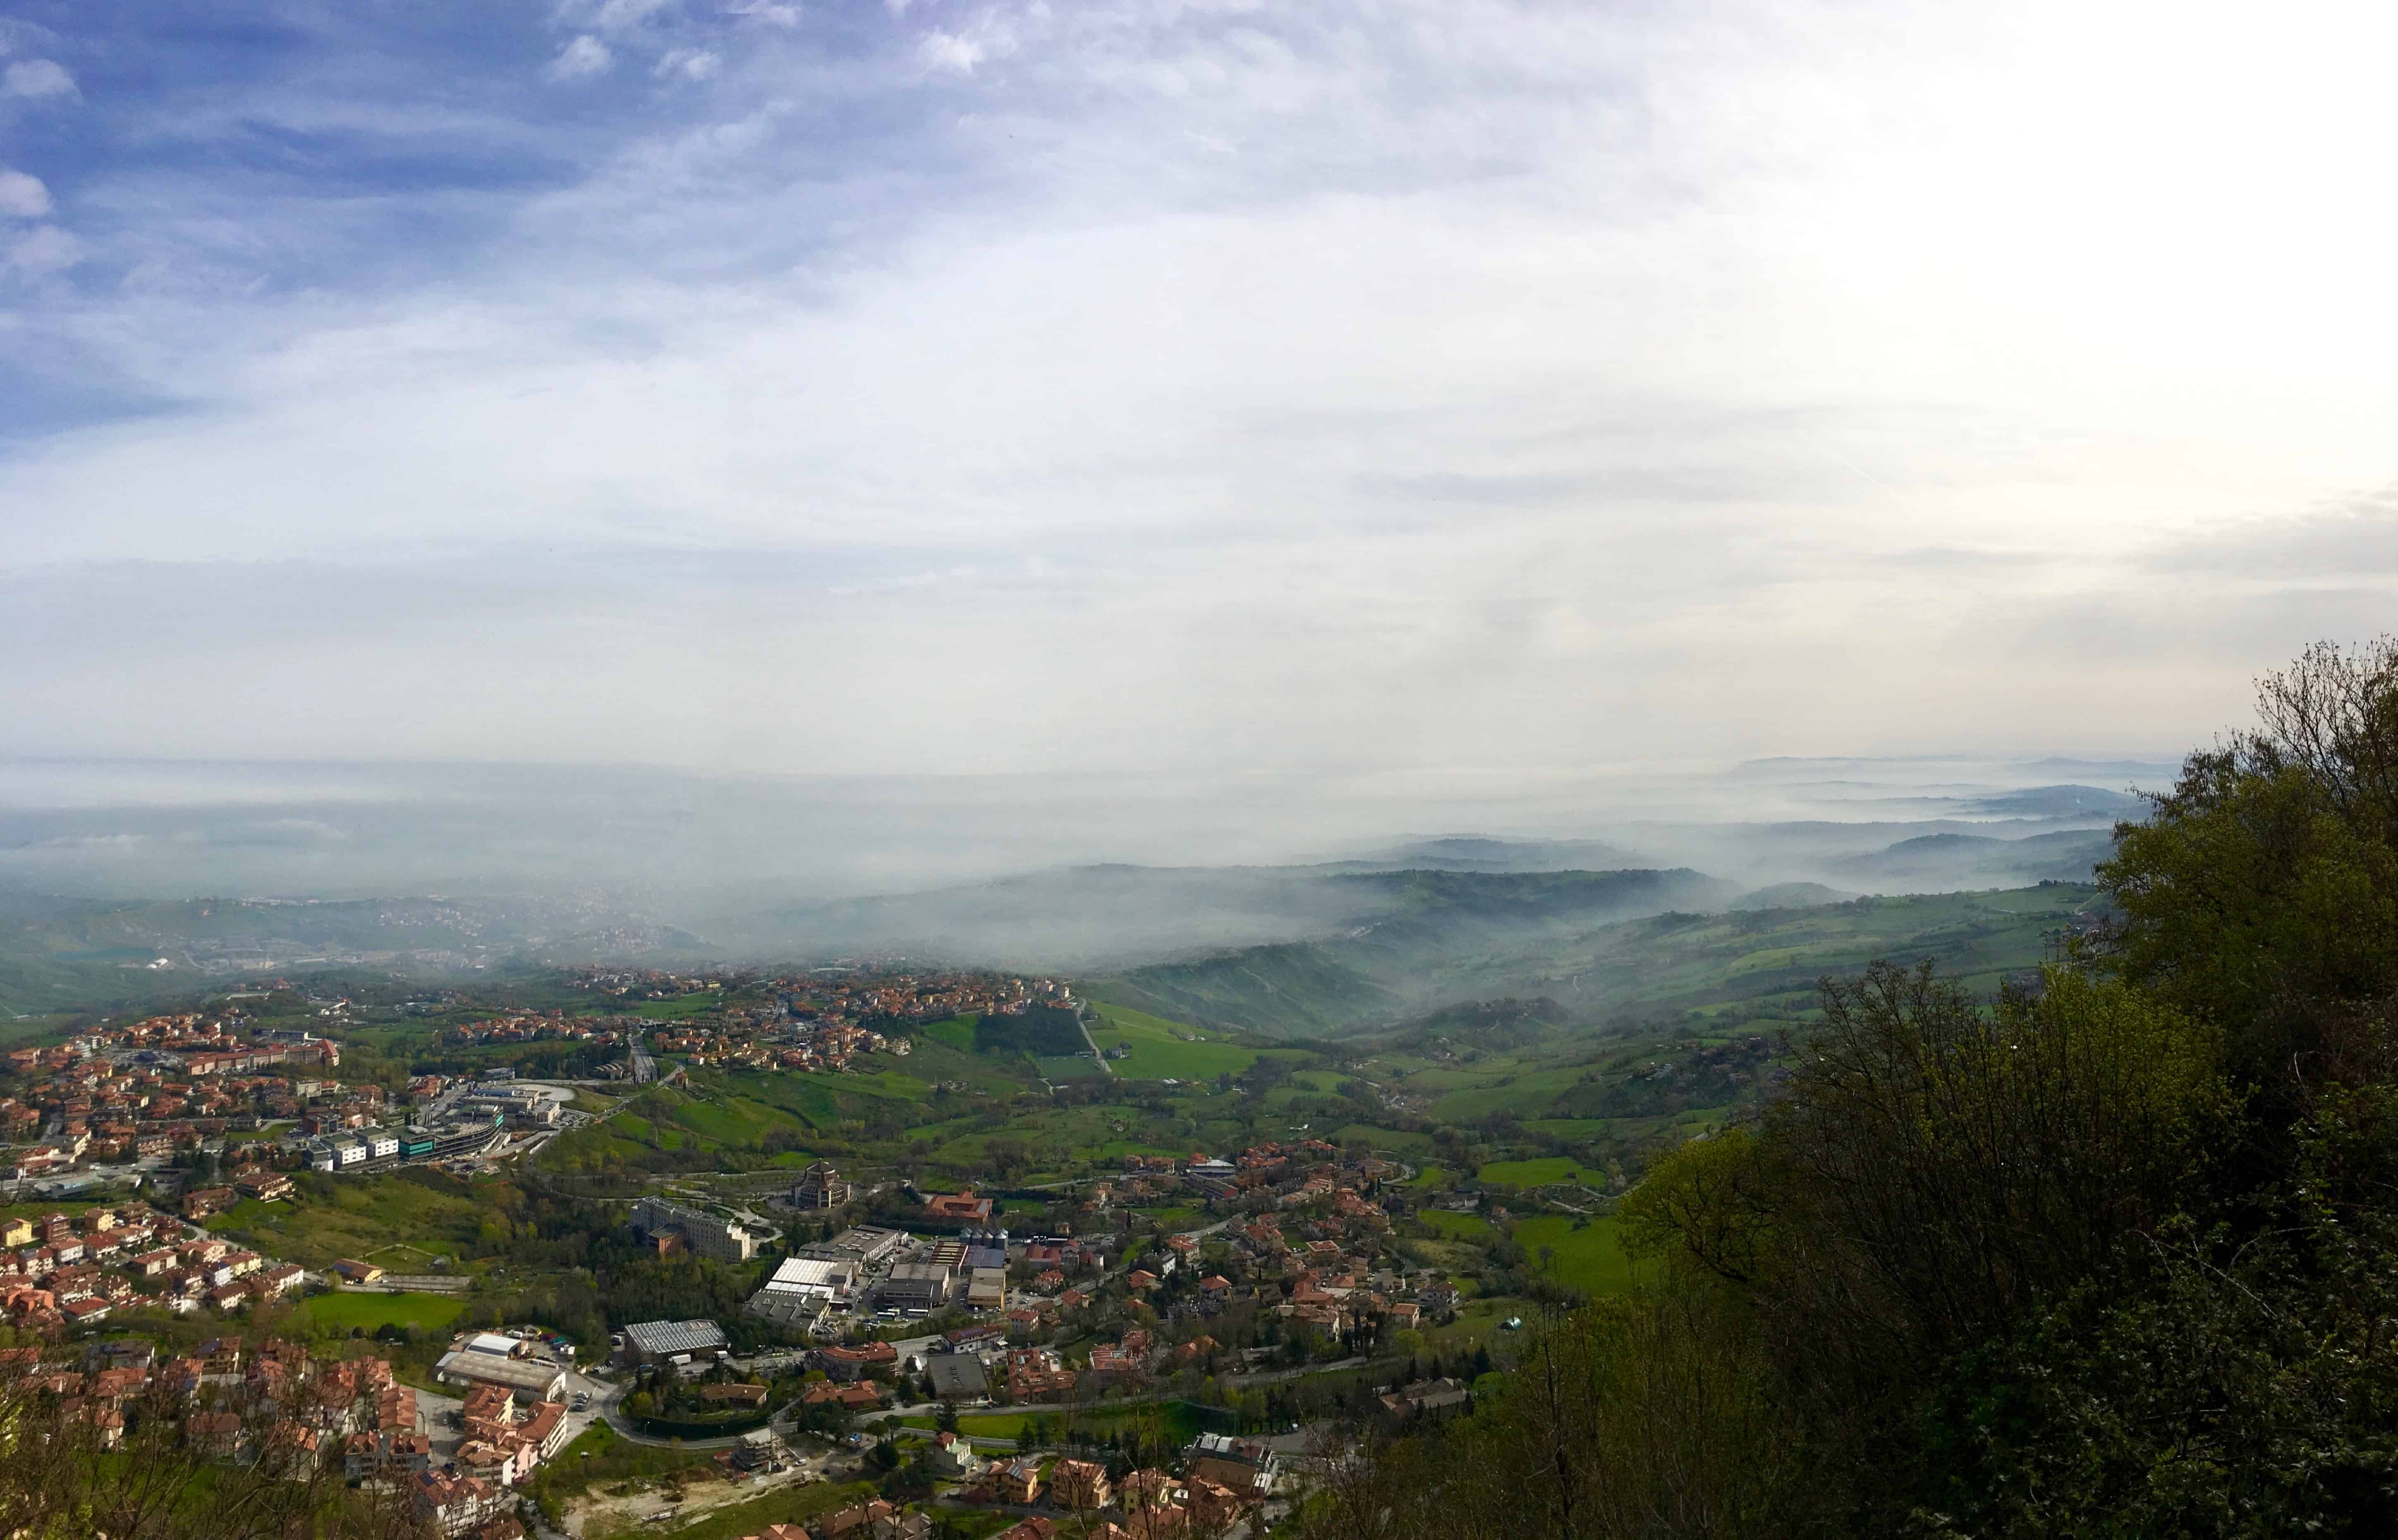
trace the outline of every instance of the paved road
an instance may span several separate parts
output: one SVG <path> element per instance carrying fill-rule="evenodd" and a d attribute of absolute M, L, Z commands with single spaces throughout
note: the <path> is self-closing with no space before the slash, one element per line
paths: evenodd
<path fill-rule="evenodd" d="M 1112 1067 L 1091 1036 L 1086 1021 L 1078 1016 L 1077 1024 L 1095 1059 L 1102 1069 L 1104 1076 L 1113 1078 Z"/>

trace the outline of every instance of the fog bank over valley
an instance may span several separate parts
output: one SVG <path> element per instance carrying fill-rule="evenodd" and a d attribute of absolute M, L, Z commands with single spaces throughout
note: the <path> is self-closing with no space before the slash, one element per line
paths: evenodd
<path fill-rule="evenodd" d="M 1663 912 L 1798 907 L 1870 894 L 1924 893 L 2086 879 L 2116 819 L 2140 816 L 2135 789 L 2163 785 L 2174 769 L 2165 756 L 2071 759 L 2030 754 L 2001 758 L 1784 758 L 1691 770 L 1612 766 L 1516 775 L 1469 770 L 1176 782 L 1136 776 L 714 777 L 655 769 L 20 760 L 0 764 L 0 886 L 20 928 L 71 910 L 83 929 L 16 945 L 70 963 L 172 976 L 365 963 L 437 974 L 506 959 L 758 962 L 884 956 L 1030 969 L 1125 969 L 1241 947 L 1355 937 L 1407 917 L 1435 953 L 1474 951 Z M 252 900 L 239 935 L 209 935 L 194 900 Z M 1629 874 L 1545 887 L 1536 874 Z M 1398 874 L 1448 874 L 1436 892 Z M 91 932 L 89 917 L 114 913 L 112 934 Z"/>

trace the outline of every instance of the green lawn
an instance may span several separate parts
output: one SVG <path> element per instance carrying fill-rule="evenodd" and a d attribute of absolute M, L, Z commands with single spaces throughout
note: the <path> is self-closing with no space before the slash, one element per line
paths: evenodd
<path fill-rule="evenodd" d="M 1504 1184 L 1520 1187 L 1537 1186 L 1554 1183 L 1572 1182 L 1604 1185 L 1605 1173 L 1583 1167 L 1577 1161 L 1566 1156 L 1535 1159 L 1489 1163 L 1481 1167 L 1477 1175 L 1482 1182 Z"/>
<path fill-rule="evenodd" d="M 1476 1214 L 1462 1213 L 1428 1210 L 1421 1212 L 1419 1217 L 1437 1234 L 1450 1239 L 1482 1242 L 1495 1239 L 1496 1233 L 1489 1222 Z"/>
<path fill-rule="evenodd" d="M 463 1297 L 428 1293 L 390 1293 L 335 1292 L 313 1296 L 302 1303 L 299 1313 L 320 1326 L 343 1330 L 359 1328 L 370 1333 L 384 1325 L 408 1325 L 428 1332 L 448 1329 L 466 1306 Z"/>
<path fill-rule="evenodd" d="M 1360 1146 L 1369 1150 L 1385 1151 L 1408 1156 L 1428 1155 L 1434 1145 L 1429 1134 L 1396 1131 L 1362 1123 L 1343 1125 L 1331 1135 L 1331 1141 L 1344 1147 Z"/>
<path fill-rule="evenodd" d="M 1649 1276 L 1650 1268 L 1635 1266 L 1619 1243 L 1615 1218 L 1596 1218 L 1576 1227 L 1576 1221 L 1565 1215 L 1545 1215 L 1518 1222 L 1513 1235 L 1540 1266 L 1543 1247 L 1552 1252 L 1545 1270 L 1560 1281 L 1589 1293 L 1627 1292 Z"/>
<path fill-rule="evenodd" d="M 961 1015 L 911 1029 L 915 1037 L 926 1038 L 961 1051 L 970 1053 L 975 1051 L 974 1018 Z"/>

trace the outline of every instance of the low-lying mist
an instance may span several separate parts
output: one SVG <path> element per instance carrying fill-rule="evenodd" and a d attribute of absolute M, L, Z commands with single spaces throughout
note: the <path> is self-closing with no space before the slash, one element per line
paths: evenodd
<path fill-rule="evenodd" d="M 1125 776 L 713 777 L 650 769 L 480 765 L 0 761 L 0 891 L 97 899 L 446 897 L 555 905 L 608 917 L 591 936 L 643 931 L 648 947 L 760 960 L 887 952 L 1030 967 L 1104 967 L 1218 947 L 1324 935 L 1381 912 L 1345 876 L 1412 869 L 1486 873 L 1690 869 L 1721 885 L 1714 904 L 1780 884 L 1815 884 L 1814 893 L 1927 892 L 2085 877 L 2115 819 L 2139 814 L 2131 788 L 2162 785 L 2174 769 L 2164 757 L 2081 762 L 2027 756 L 2011 758 L 1770 760 L 1709 770 L 1603 766 L 1569 772 L 1421 771 L 1179 782 Z"/>

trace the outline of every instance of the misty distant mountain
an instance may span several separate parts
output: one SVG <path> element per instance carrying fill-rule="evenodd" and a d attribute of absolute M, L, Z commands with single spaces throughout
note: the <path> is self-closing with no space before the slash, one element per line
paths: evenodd
<path fill-rule="evenodd" d="M 1488 997 L 1481 972 L 1494 958 L 1543 955 L 1560 944 L 1627 918 L 1720 909 L 1738 893 L 1734 886 L 1693 870 L 1498 874 L 1419 871 L 1330 879 L 1357 903 L 1381 907 L 1340 935 L 1231 950 L 1136 968 L 1109 982 L 1116 998 L 1165 1015 L 1224 1024 L 1281 1036 L 1320 1036 Z"/>
<path fill-rule="evenodd" d="M 1851 901 L 1860 895 L 1834 889 L 1819 883 L 1800 881 L 1770 885 L 1741 895 L 1726 906 L 1730 911 L 1753 911 L 1806 908 Z"/>
<path fill-rule="evenodd" d="M 755 954 L 805 958 L 871 954 L 905 955 L 936 961 L 1059 970 L 1111 965 L 1200 946 L 1250 944 L 1317 933 L 1354 920 L 1356 900 L 1304 868 L 1180 868 L 1109 864 L 1061 869 L 924 891 L 797 905 L 718 917 L 709 929 L 735 948 Z"/>
<path fill-rule="evenodd" d="M 2129 820 L 2144 818 L 2149 803 L 2135 795 L 2077 784 L 2065 784 L 2032 788 L 1966 799 L 1969 811 L 1996 818 L 2045 818 L 2076 819 L 2086 817 Z"/>
<path fill-rule="evenodd" d="M 1507 930 L 1723 902 L 1734 890 L 1697 873 L 1398 871 L 1354 871 L 1341 867 L 1176 868 L 1110 865 L 1074 868 L 924 892 L 784 908 L 748 917 L 727 917 L 720 934 L 748 954 L 804 957 L 896 953 L 938 961 L 1071 971 L 1123 967 L 1214 948 L 1311 941 L 1393 926 Z"/>
<path fill-rule="evenodd" d="M 2095 864 L 2113 853 L 2112 832 L 2076 830 L 2008 839 L 1946 832 L 1902 840 L 1874 853 L 1835 862 L 1835 871 L 1862 886 L 1885 892 L 1947 891 L 2050 880 L 2088 882 Z"/>
<path fill-rule="evenodd" d="M 1453 837 L 1416 842 L 1325 865 L 1328 870 L 1438 870 L 1511 873 L 1627 870 L 1651 864 L 1635 851 L 1598 840 L 1512 840 L 1476 837 Z"/>
<path fill-rule="evenodd" d="M 148 1000 L 217 988 L 249 979 L 366 969 L 427 980 L 473 974 L 509 961 L 693 960 L 708 955 L 700 938 L 598 900 L 502 902 L 424 897 L 343 901 L 228 899 L 111 902 L 18 894 L 0 899 L 0 1006 L 12 1013 Z"/>

